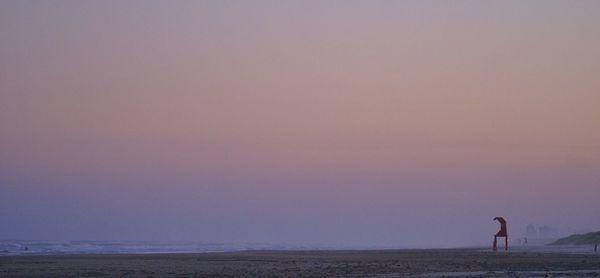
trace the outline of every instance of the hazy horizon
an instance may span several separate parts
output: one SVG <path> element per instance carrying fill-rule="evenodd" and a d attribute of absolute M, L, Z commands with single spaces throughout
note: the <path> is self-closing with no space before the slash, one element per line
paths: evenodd
<path fill-rule="evenodd" d="M 600 228 L 600 1 L 37 1 L 0 1 L 0 239 L 179 241 L 306 244 L 343 246 L 438 247 L 489 245 L 498 225 L 492 218 L 505 216 L 511 237 L 522 237 L 528 224 L 556 228 L 560 234 Z"/>

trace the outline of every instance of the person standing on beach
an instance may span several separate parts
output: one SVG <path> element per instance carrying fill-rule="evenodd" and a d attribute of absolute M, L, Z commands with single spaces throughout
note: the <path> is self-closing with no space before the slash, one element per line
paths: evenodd
<path fill-rule="evenodd" d="M 493 244 L 493 250 L 496 251 L 497 249 L 497 238 L 500 237 L 504 237 L 505 239 L 505 250 L 508 250 L 508 241 L 507 228 L 507 224 L 506 220 L 502 217 L 496 217 L 492 220 L 498 221 L 501 225 L 501 228 L 497 234 L 495 234 Z"/>

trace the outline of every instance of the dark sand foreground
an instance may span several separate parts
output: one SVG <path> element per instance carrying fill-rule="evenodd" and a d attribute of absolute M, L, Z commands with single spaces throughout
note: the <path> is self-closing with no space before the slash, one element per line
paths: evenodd
<path fill-rule="evenodd" d="M 218 253 L 186 254 L 99 255 L 69 255 L 0 257 L 0 277 L 101 277 L 239 277 L 243 276 L 278 277 L 300 277 L 346 276 L 363 277 L 368 276 L 397 277 L 600 277 L 600 256 L 589 254 L 569 254 L 522 252 L 500 252 L 496 253 L 473 249 L 441 249 L 433 250 L 345 251 L 253 251 Z"/>

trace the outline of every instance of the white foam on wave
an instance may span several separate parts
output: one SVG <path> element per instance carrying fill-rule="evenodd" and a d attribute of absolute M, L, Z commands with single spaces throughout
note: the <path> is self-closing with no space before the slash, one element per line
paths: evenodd
<path fill-rule="evenodd" d="M 244 246 L 221 244 L 193 243 L 172 243 L 150 242 L 121 242 L 99 241 L 54 241 L 32 240 L 0 240 L 0 256 L 24 255 L 65 254 L 113 254 L 158 253 L 181 253 L 204 252 L 231 251 L 245 250 Z"/>

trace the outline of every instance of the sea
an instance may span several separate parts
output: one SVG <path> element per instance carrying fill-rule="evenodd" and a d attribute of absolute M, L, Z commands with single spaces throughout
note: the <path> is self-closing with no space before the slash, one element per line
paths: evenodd
<path fill-rule="evenodd" d="M 225 252 L 255 250 L 368 250 L 401 249 L 405 248 L 388 248 L 379 246 L 367 247 L 330 246 L 314 245 L 263 244 L 259 243 L 213 243 L 191 242 L 121 241 L 62 240 L 0 240 L 0 256 L 54 255 L 67 254 L 139 254 L 162 253 L 194 253 Z M 586 245 L 564 245 L 558 246 L 546 245 L 524 246 L 513 245 L 508 252 L 566 253 L 600 255 L 600 250 L 595 251 L 594 246 Z M 464 248 L 475 249 L 485 252 L 492 252 L 490 247 L 464 247 Z M 500 247 L 498 253 L 506 253 Z M 412 250 L 421 248 L 408 248 Z"/>
<path fill-rule="evenodd" d="M 188 253 L 211 252 L 221 252 L 251 250 L 272 250 L 303 249 L 306 247 L 269 244 L 233 244 L 186 242 L 151 242 L 141 241 L 137 242 L 127 241 L 100 241 L 78 240 L 0 240 L 0 256 L 31 255 L 79 254 L 133 254 L 156 253 Z"/>

